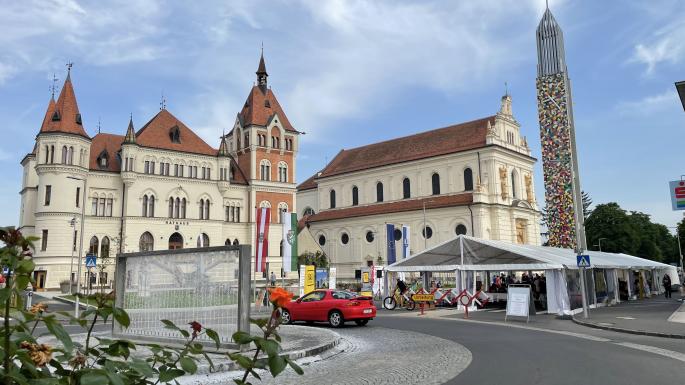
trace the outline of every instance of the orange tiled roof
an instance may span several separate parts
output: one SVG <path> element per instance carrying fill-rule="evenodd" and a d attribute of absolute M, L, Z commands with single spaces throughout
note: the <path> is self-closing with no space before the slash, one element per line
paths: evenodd
<path fill-rule="evenodd" d="M 341 150 L 336 156 L 323 170 L 320 177 L 326 177 L 388 165 L 453 153 L 482 147 L 486 145 L 487 121 L 494 125 L 494 115 L 481 119 L 450 126 L 373 144 L 348 150 Z"/>
<path fill-rule="evenodd" d="M 431 209 L 465 205 L 473 203 L 473 196 L 471 192 L 452 195 L 447 195 L 433 196 L 382 203 L 376 203 L 368 205 L 348 207 L 337 209 L 330 209 L 315 214 L 308 217 L 307 222 L 318 222 L 355 217 L 386 214 L 409 211 L 422 210 L 426 201 L 425 209 Z"/>
<path fill-rule="evenodd" d="M 105 133 L 97 133 L 92 139 L 90 148 L 89 169 L 99 171 L 120 172 L 121 168 L 121 164 L 116 154 L 121 150 L 121 145 L 125 136 Z M 97 159 L 103 151 L 107 151 L 108 160 L 108 164 L 107 168 L 101 168 L 98 164 Z"/>
<path fill-rule="evenodd" d="M 239 115 L 242 126 L 247 126 L 252 124 L 256 125 L 265 126 L 268 124 L 276 113 L 280 119 L 279 123 L 286 131 L 297 132 L 297 130 L 292 126 L 277 100 L 275 95 L 272 90 L 254 85 Z"/>
<path fill-rule="evenodd" d="M 207 155 L 216 156 L 218 151 L 211 147 L 182 122 L 165 109 L 163 109 L 140 129 L 136 134 L 136 144 L 146 147 L 177 151 Z M 170 132 L 173 127 L 178 127 L 180 136 L 180 143 L 173 142 L 170 136 Z"/>
<path fill-rule="evenodd" d="M 73 87 L 70 78 L 68 74 L 59 96 L 57 102 L 51 100 L 44 120 L 40 130 L 41 133 L 48 132 L 57 132 L 74 134 L 89 138 L 82 125 L 81 118 L 78 107 Z"/>
<path fill-rule="evenodd" d="M 315 180 L 317 177 L 319 172 L 316 172 L 316 173 L 300 184 L 296 187 L 297 191 L 303 191 L 316 188 L 317 184 Z"/>

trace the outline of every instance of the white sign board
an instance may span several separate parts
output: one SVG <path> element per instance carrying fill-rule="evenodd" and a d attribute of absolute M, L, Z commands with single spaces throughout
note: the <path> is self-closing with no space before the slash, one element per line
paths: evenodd
<path fill-rule="evenodd" d="M 304 295 L 305 277 L 305 265 L 300 265 L 299 285 L 299 295 L 300 297 Z"/>
<path fill-rule="evenodd" d="M 530 296 L 530 286 L 512 286 L 510 285 L 507 290 L 507 302 L 505 320 L 509 316 L 526 317 L 528 321 L 529 314 Z"/>
<path fill-rule="evenodd" d="M 681 180 L 677 181 L 673 181 L 669 182 L 669 187 L 671 195 L 672 208 L 675 212 L 675 210 L 685 210 L 685 180 Z"/>
<path fill-rule="evenodd" d="M 336 268 L 331 268 L 333 267 L 329 268 L 329 283 L 328 288 L 331 289 L 336 289 L 336 274 L 337 276 Z"/>

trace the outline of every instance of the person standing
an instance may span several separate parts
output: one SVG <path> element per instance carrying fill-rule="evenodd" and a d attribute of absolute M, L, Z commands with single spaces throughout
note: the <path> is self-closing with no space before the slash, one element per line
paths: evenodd
<path fill-rule="evenodd" d="M 671 298 L 671 280 L 669 275 L 667 274 L 665 274 L 662 280 L 663 285 L 665 290 L 665 298 Z"/>
<path fill-rule="evenodd" d="M 271 272 L 270 280 L 270 284 L 271 286 L 275 286 L 276 284 L 276 277 L 274 272 Z"/>

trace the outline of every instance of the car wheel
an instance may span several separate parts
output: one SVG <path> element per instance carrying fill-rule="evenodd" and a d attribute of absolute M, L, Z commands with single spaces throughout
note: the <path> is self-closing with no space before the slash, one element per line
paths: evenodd
<path fill-rule="evenodd" d="M 292 322 L 291 313 L 286 309 L 281 309 L 281 323 L 284 324 L 291 324 Z"/>
<path fill-rule="evenodd" d="M 343 326 L 344 322 L 343 316 L 340 312 L 336 310 L 331 312 L 328 317 L 329 324 L 333 327 L 337 328 Z"/>
<path fill-rule="evenodd" d="M 367 325 L 369 320 L 367 319 L 363 319 L 359 320 L 355 320 L 355 323 L 359 326 L 363 326 Z"/>

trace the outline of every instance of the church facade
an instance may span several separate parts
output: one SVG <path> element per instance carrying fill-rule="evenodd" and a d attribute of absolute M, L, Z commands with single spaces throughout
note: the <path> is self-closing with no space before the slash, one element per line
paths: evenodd
<path fill-rule="evenodd" d="M 298 213 L 314 239 L 327 255 L 332 266 L 337 268 L 338 277 L 344 279 L 354 278 L 354 271 L 362 266 L 387 264 L 387 242 L 394 242 L 398 260 L 402 258 L 402 225 L 409 227 L 410 254 L 435 246 L 462 233 L 480 238 L 540 245 L 540 214 L 533 186 L 533 167 L 536 162 L 512 112 L 512 98 L 506 94 L 502 99 L 500 110 L 495 115 L 468 122 L 356 148 L 341 150 L 324 168 L 297 187 Z M 391 238 L 386 236 L 386 224 L 393 224 L 396 230 Z"/>
<path fill-rule="evenodd" d="M 268 74 L 262 55 L 257 72 L 257 82 L 252 88 L 229 133 L 220 137 L 217 149 L 208 144 L 163 106 L 160 111 L 137 131 L 132 118 L 127 128 L 116 134 L 98 133 L 91 138 L 84 129 L 70 72 L 57 99 L 51 98 L 32 151 L 22 159 L 23 173 L 19 227 L 24 234 L 37 236 L 34 258 L 36 265 L 35 277 L 37 289 L 54 289 L 64 280 L 75 279 L 79 255 L 94 254 L 99 262 L 112 264 L 96 275 L 84 272 L 81 280 L 110 286 L 113 272 L 113 257 L 119 252 L 128 252 L 252 243 L 255 238 L 255 207 L 272 207 L 269 253 L 270 270 L 279 272 L 281 263 L 279 246 L 282 240 L 279 211 L 294 211 L 296 203 L 295 166 L 299 133 L 291 124 L 267 83 Z"/>

